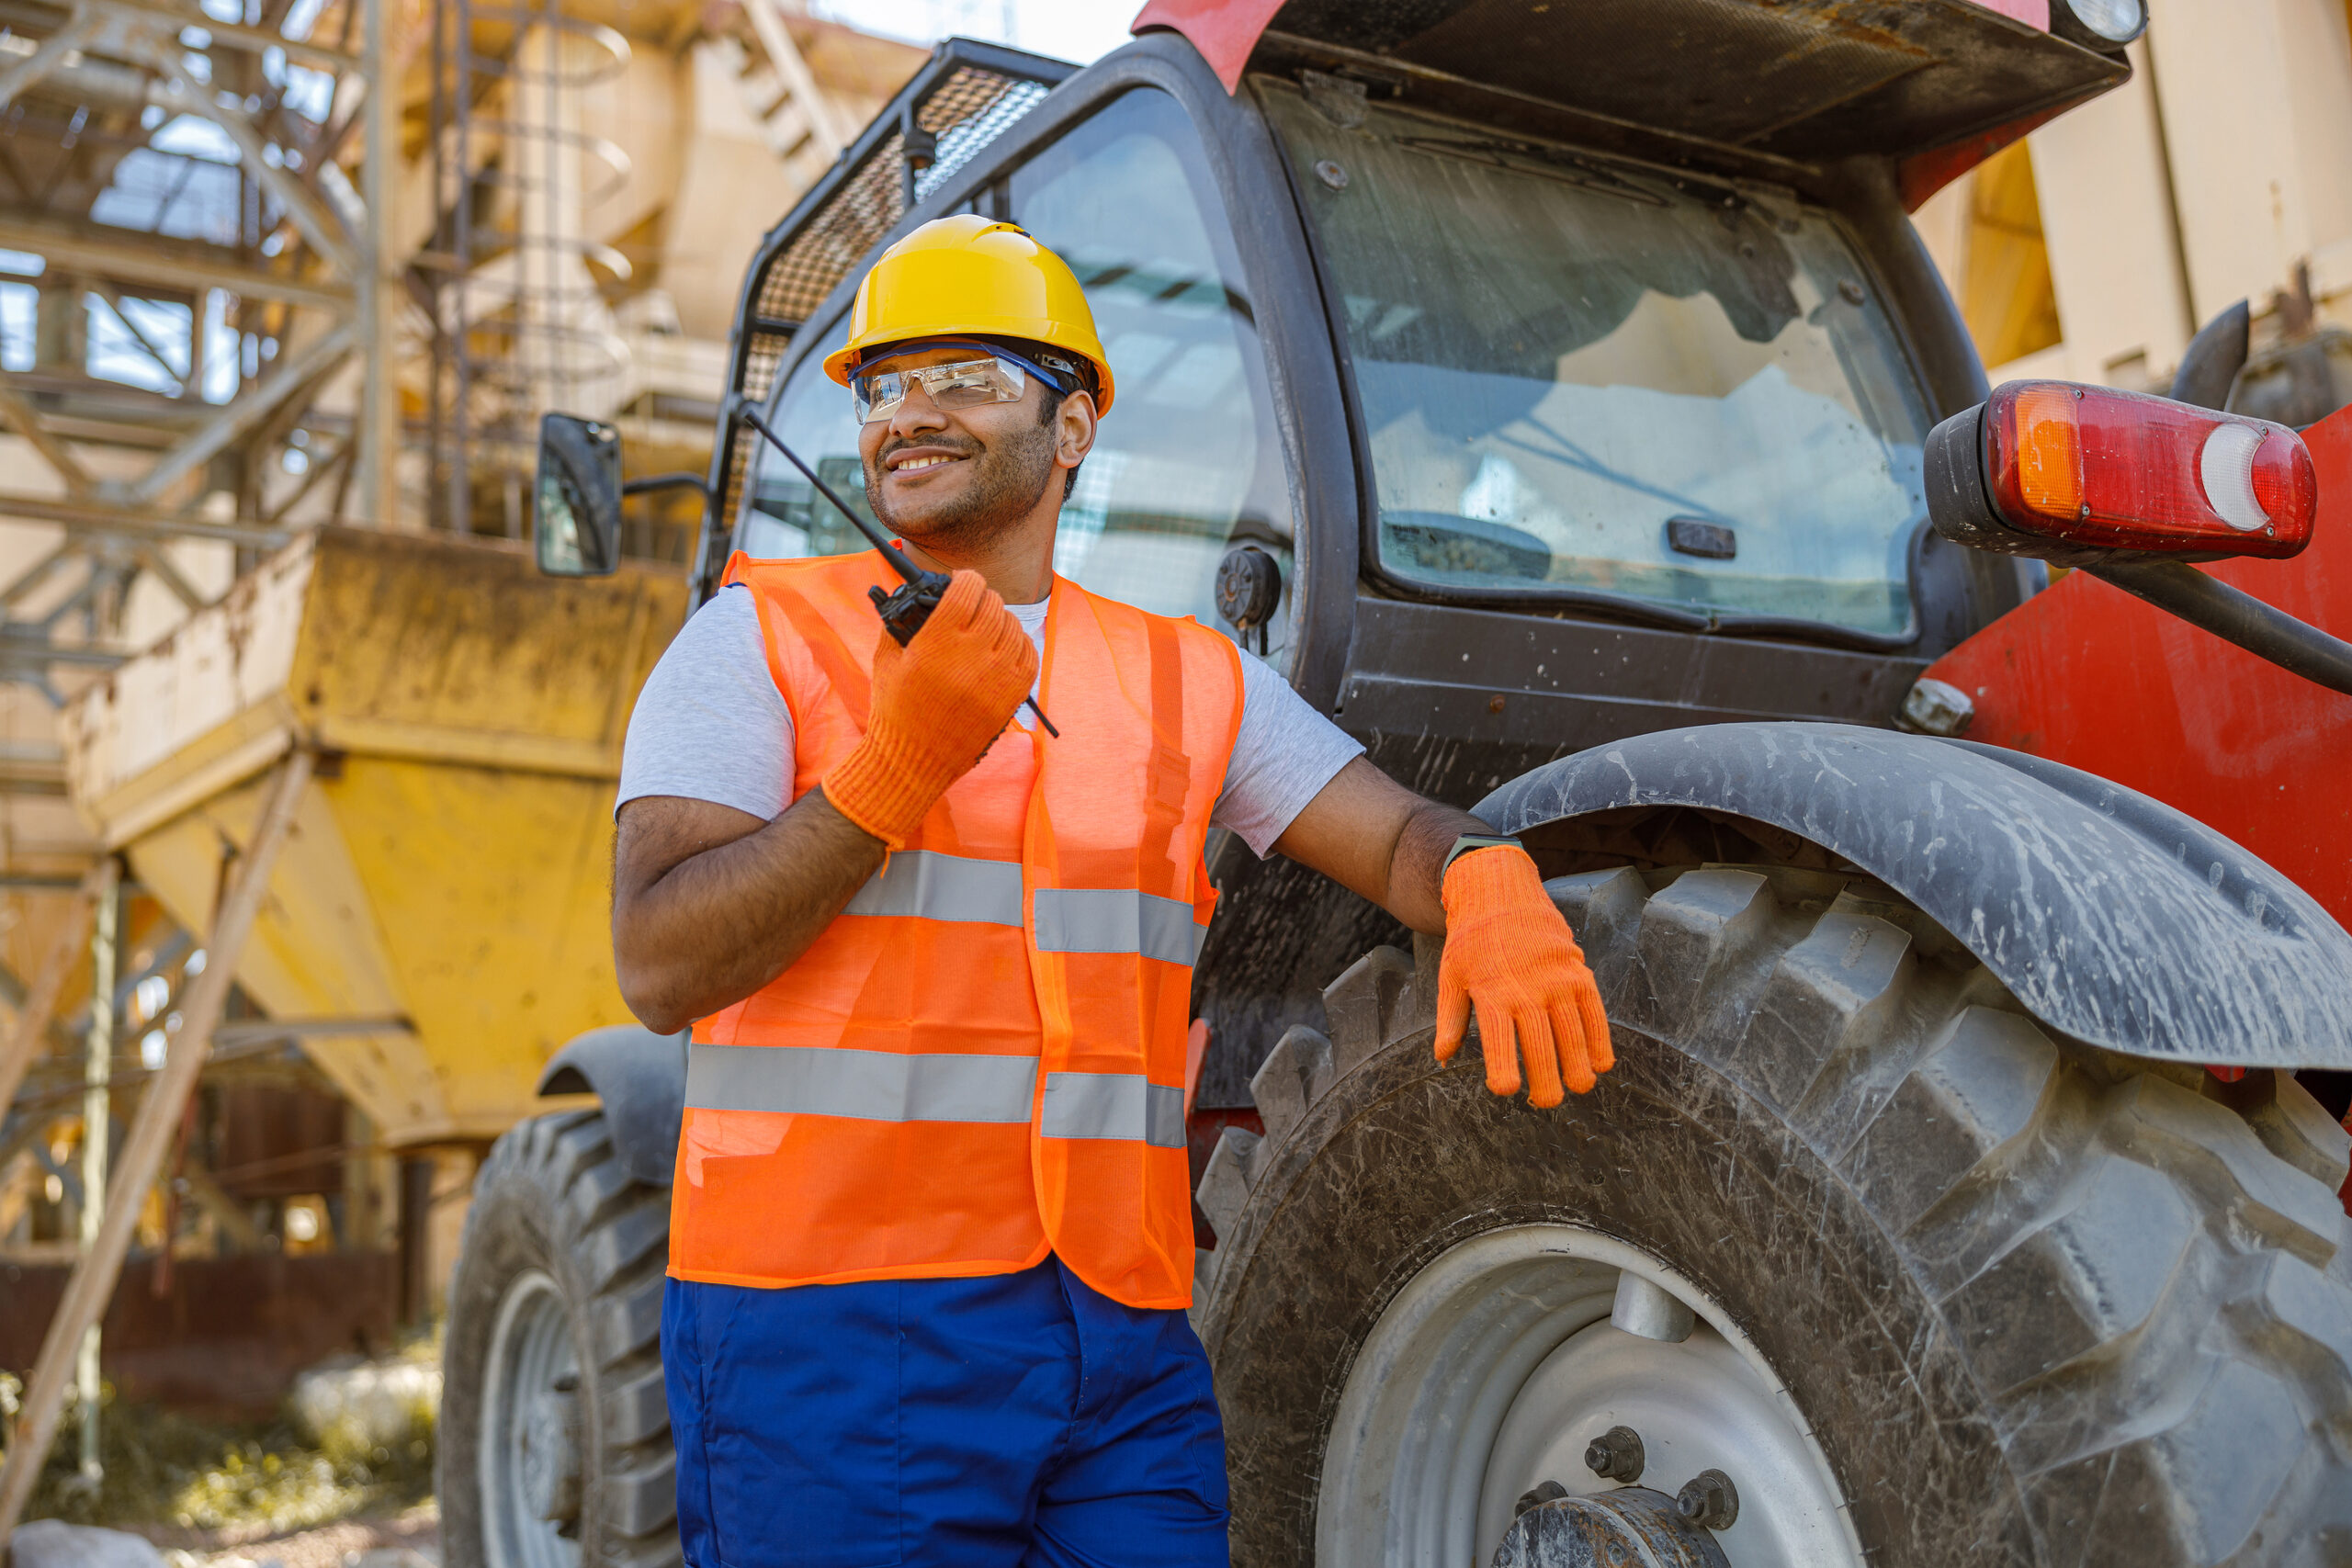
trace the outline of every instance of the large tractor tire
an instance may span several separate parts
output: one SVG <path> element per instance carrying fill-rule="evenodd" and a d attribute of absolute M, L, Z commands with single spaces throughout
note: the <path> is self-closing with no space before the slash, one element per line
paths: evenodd
<path fill-rule="evenodd" d="M 1431 1060 L 1435 953 L 1376 949 L 1326 992 L 1330 1034 L 1291 1031 L 1253 1083 L 1265 1135 L 1227 1131 L 1198 1192 L 1217 1244 L 1201 1256 L 1195 1318 L 1214 1360 L 1230 1450 L 1237 1564 L 1416 1568 L 1508 1562 L 1728 1562 L 1732 1568 L 2352 1562 L 2352 1232 L 2339 1201 L 2348 1139 L 2287 1074 L 2261 1070 L 2237 1085 L 2052 1038 L 1951 938 L 1877 883 L 1821 872 L 1713 866 L 1677 873 L 1615 868 L 1548 883 L 1595 964 L 1613 1024 L 1617 1066 L 1595 1091 L 1546 1112 L 1486 1091 L 1475 1043 L 1445 1067 Z M 1690 1491 L 1703 1530 L 1674 1506 Z"/>
<path fill-rule="evenodd" d="M 546 1115 L 519 1123 L 497 1142 L 478 1175 L 449 1297 L 437 1479 L 448 1568 L 668 1568 L 682 1562 L 675 1520 L 674 1461 L 660 1360 L 659 1332 L 669 1212 L 668 1190 L 630 1179 L 616 1156 L 602 1112 L 591 1111 Z"/>

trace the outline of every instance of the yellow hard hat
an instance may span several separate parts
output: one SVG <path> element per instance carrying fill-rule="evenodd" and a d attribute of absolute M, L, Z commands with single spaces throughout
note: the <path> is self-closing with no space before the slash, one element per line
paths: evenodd
<path fill-rule="evenodd" d="M 926 222 L 886 251 L 860 283 L 851 311 L 848 341 L 823 361 L 829 376 L 844 387 L 865 351 L 879 346 L 932 338 L 1010 337 L 1047 344 L 1091 362 L 1097 380 L 1097 412 L 1107 412 L 1114 399 L 1114 378 L 1083 291 L 1067 264 L 1014 224 L 960 213 Z"/>

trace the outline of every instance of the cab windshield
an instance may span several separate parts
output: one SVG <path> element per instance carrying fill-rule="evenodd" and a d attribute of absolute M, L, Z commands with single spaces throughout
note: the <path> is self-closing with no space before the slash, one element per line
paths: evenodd
<path fill-rule="evenodd" d="M 1905 562 L 1925 512 L 1921 451 L 1929 419 L 1867 276 L 1831 219 L 1786 194 L 1623 166 L 1363 103 L 1269 82 L 1260 91 L 1292 158 L 1343 311 L 1377 492 L 1379 563 L 1390 578 L 1441 590 L 1615 595 L 1696 625 L 1783 620 L 1826 624 L 1873 640 L 1907 640 L 1913 623 Z"/>

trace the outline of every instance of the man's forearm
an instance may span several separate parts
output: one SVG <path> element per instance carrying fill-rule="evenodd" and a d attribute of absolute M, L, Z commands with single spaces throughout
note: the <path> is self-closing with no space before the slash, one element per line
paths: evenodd
<path fill-rule="evenodd" d="M 713 833 L 708 813 L 639 812 L 639 806 L 689 804 L 638 802 L 623 816 L 616 863 L 614 933 L 616 964 L 624 998 L 648 1026 L 668 1032 L 731 1005 L 766 985 L 806 951 L 884 861 L 884 846 L 842 815 L 817 788 L 756 830 L 701 846 L 692 836 Z M 670 868 L 639 885 L 628 880 L 631 865 L 666 865 Z"/>
<path fill-rule="evenodd" d="M 1385 908 L 1413 930 L 1438 935 L 1445 929 L 1445 914 L 1440 893 L 1441 871 L 1451 844 L 1464 833 L 1490 833 L 1491 829 L 1468 813 L 1417 795 L 1360 756 L 1337 773 L 1298 815 L 1273 845 L 1274 850 L 1318 871 Z"/>
<path fill-rule="evenodd" d="M 1487 834 L 1494 829 L 1461 809 L 1425 799 L 1408 817 L 1399 831 L 1392 852 L 1385 907 L 1411 929 L 1434 934 L 1444 932 L 1445 914 L 1441 894 L 1443 863 L 1453 843 L 1464 834 Z"/>

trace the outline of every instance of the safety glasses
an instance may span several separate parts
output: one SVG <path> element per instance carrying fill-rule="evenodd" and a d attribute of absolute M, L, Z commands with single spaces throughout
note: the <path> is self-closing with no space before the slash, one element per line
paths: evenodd
<path fill-rule="evenodd" d="M 899 411 L 913 385 L 921 385 L 933 404 L 943 410 L 960 410 L 1020 400 L 1032 375 L 1058 390 L 1062 383 L 1050 373 L 1011 353 L 997 348 L 982 358 L 909 368 L 886 366 L 853 373 L 850 384 L 855 415 L 860 423 L 888 420 Z"/>

